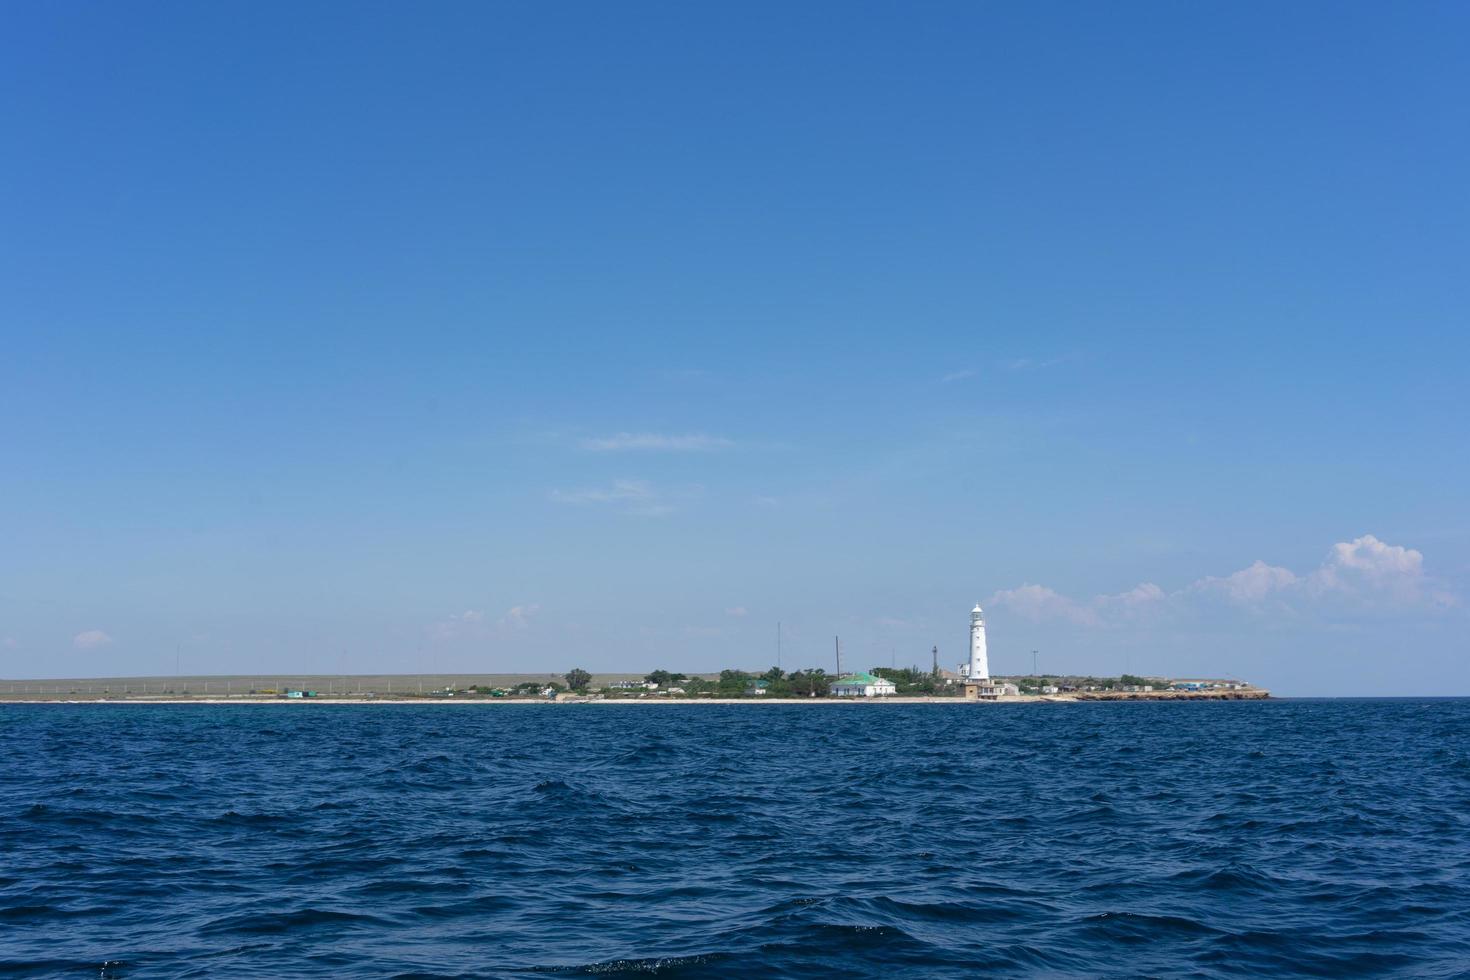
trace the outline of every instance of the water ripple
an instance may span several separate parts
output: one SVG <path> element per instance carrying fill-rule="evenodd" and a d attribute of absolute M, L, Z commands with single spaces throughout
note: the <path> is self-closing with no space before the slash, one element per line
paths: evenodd
<path fill-rule="evenodd" d="M 1390 701 L 815 708 L 796 706 L 440 710 L 409 707 L 0 706 L 7 761 L 0 769 L 0 974 L 31 977 L 524 977 L 557 975 L 692 977 L 1249 976 L 1460 976 L 1470 970 L 1470 701 Z"/>

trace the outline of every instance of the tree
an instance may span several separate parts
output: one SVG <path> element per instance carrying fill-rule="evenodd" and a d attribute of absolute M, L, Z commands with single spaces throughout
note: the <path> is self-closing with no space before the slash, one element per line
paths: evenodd
<path fill-rule="evenodd" d="M 895 685 L 898 694 L 935 694 L 940 687 L 929 671 L 921 671 L 916 665 L 905 668 L 875 667 L 870 672 L 877 676 L 891 680 Z"/>
<path fill-rule="evenodd" d="M 565 679 L 569 688 L 573 691 L 579 692 L 585 690 L 591 681 L 591 674 L 581 668 L 574 668 L 565 675 Z"/>
<path fill-rule="evenodd" d="M 665 687 L 676 683 L 685 679 L 686 675 L 679 673 L 672 673 L 666 670 L 659 669 L 645 675 L 645 681 L 657 684 L 661 687 Z"/>
<path fill-rule="evenodd" d="M 774 666 L 761 675 L 761 679 L 765 680 L 769 684 L 775 684 L 783 680 L 785 676 L 784 671 L 780 668 Z"/>
<path fill-rule="evenodd" d="M 828 679 L 823 668 L 810 668 L 805 671 L 794 672 L 788 679 L 790 687 L 793 693 L 810 697 L 828 694 Z"/>
<path fill-rule="evenodd" d="M 718 687 L 721 694 L 730 695 L 738 695 L 744 693 L 748 683 L 753 677 L 744 671 L 726 669 L 721 671 L 718 682 Z"/>

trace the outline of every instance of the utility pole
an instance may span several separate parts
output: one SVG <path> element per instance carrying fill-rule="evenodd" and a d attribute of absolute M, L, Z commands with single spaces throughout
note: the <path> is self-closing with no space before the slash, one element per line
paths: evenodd
<path fill-rule="evenodd" d="M 939 663 L 938 659 L 937 644 L 932 649 L 933 664 L 932 669 L 932 677 L 937 680 L 939 677 Z"/>
<path fill-rule="evenodd" d="M 834 636 L 834 647 L 836 662 L 836 674 L 840 677 L 842 673 L 840 647 L 840 639 L 838 636 Z"/>
<path fill-rule="evenodd" d="M 1037 650 L 1032 650 L 1033 658 L 1033 676 L 1037 676 Z"/>
<path fill-rule="evenodd" d="M 781 623 L 779 620 L 777 626 L 777 663 L 776 665 L 779 671 L 782 665 L 781 663 L 782 657 L 782 646 Z"/>

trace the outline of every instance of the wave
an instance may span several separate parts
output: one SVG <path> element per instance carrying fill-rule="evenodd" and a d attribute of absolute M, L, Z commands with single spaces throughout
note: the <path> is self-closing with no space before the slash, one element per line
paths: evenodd
<path fill-rule="evenodd" d="M 783 708 L 664 711 L 270 711 L 0 707 L 8 760 L 0 769 L 0 974 L 34 976 L 528 977 L 532 976 L 831 977 L 1379 975 L 1456 976 L 1470 959 L 1469 701 L 1282 703 L 1197 711 L 1166 704 L 995 711 L 966 706 L 894 706 L 878 713 Z"/>

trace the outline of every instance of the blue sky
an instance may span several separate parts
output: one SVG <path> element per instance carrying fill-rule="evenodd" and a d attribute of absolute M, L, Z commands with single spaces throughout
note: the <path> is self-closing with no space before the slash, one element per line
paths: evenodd
<path fill-rule="evenodd" d="M 192 671 L 690 669 L 770 665 L 781 620 L 787 667 L 828 663 L 834 633 L 857 663 L 959 661 L 972 602 L 987 602 L 995 670 L 1043 669 L 1245 676 L 1292 694 L 1470 693 L 1470 526 L 1466 514 L 1470 123 L 1463 5 L 893 4 L 273 4 L 12 4 L 0 37 L 0 515 L 0 676 L 111 674 Z"/>

